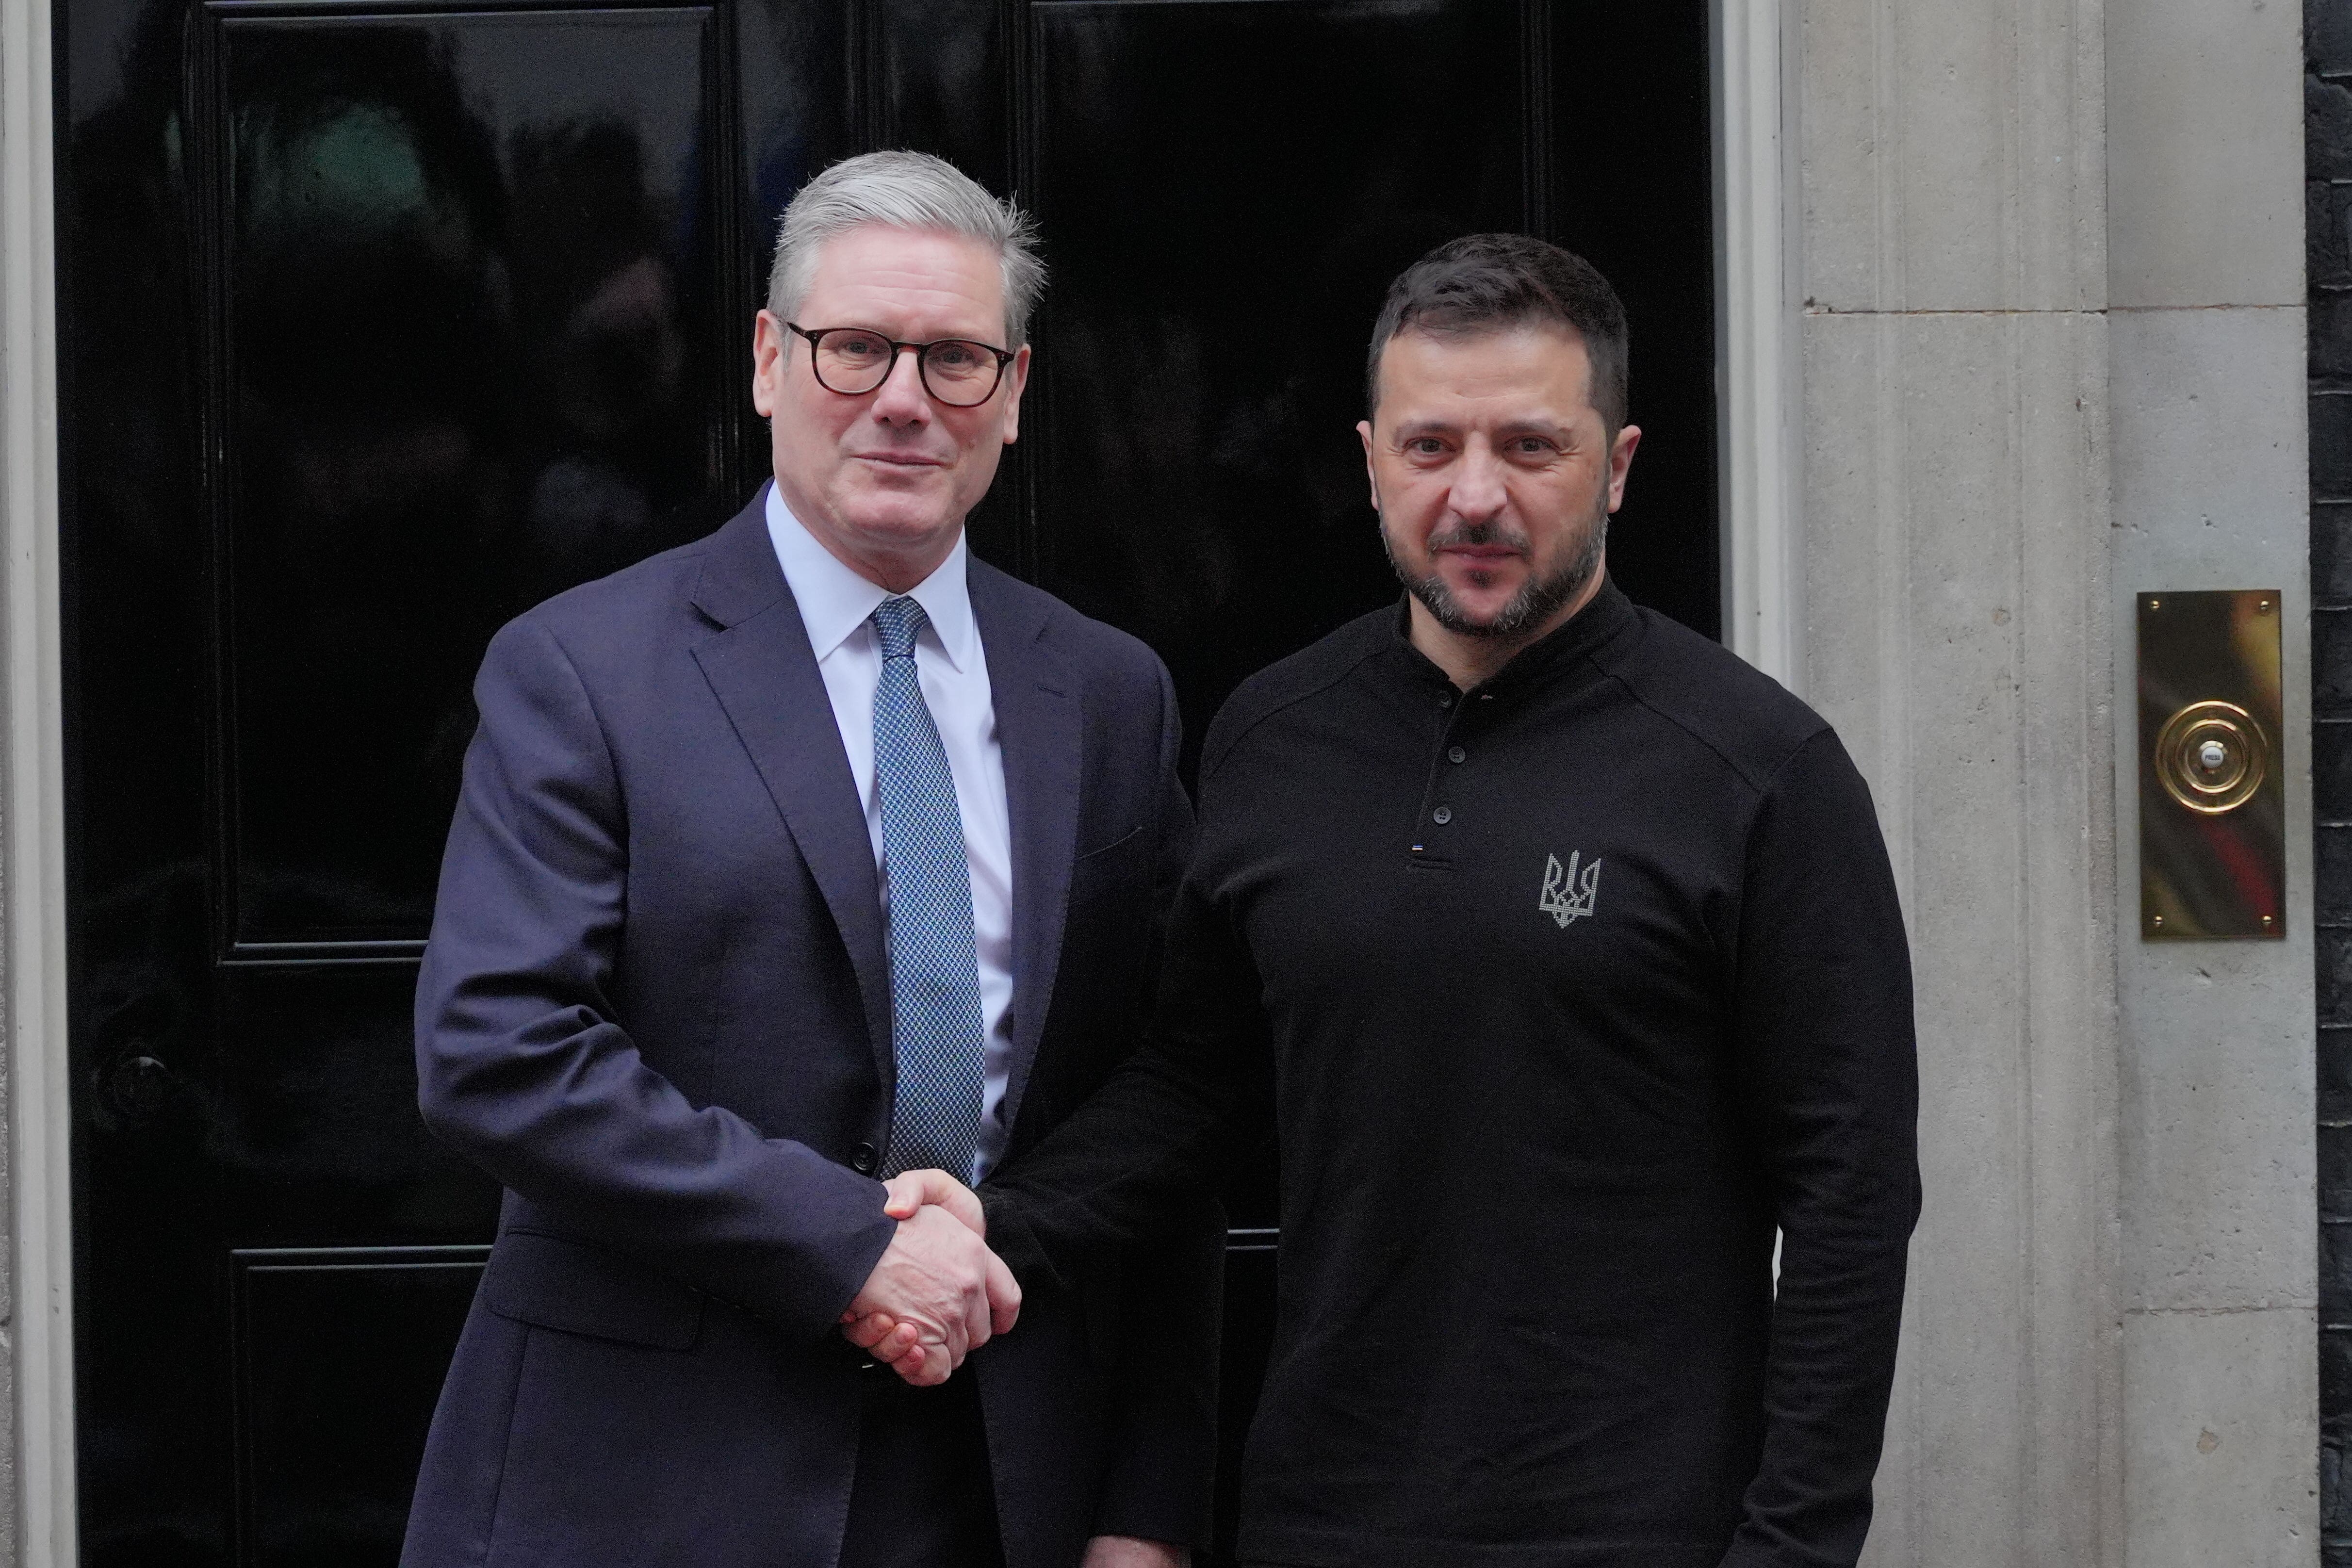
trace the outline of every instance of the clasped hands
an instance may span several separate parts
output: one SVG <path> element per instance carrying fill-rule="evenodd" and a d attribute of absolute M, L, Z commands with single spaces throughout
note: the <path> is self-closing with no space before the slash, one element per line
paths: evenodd
<path fill-rule="evenodd" d="M 985 1220 L 979 1199 L 969 1187 L 943 1171 L 922 1169 L 888 1179 L 885 1214 L 899 1223 L 890 1244 L 842 1318 L 843 1335 L 912 1384 L 924 1387 L 943 1383 L 972 1350 L 1013 1328 L 1021 1306 L 1021 1289 L 1005 1265 L 985 1244 Z"/>
<path fill-rule="evenodd" d="M 985 1217 L 976 1194 L 943 1171 L 923 1169 L 887 1180 L 885 1213 L 899 1224 L 892 1241 L 842 1318 L 843 1335 L 917 1386 L 943 1384 L 971 1350 L 1013 1328 L 1021 1306 L 1021 1289 L 1008 1268 L 985 1244 Z M 1180 1568 L 1190 1560 L 1189 1551 L 1164 1542 L 1124 1536 L 1098 1535 L 1090 1539 L 1081 1568 Z"/>

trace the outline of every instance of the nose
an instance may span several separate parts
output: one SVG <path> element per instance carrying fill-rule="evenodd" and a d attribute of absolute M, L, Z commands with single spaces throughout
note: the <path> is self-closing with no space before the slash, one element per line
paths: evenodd
<path fill-rule="evenodd" d="M 1448 499 L 1450 509 L 1465 521 L 1482 521 L 1499 514 L 1508 500 L 1500 458 L 1483 443 L 1475 443 L 1465 452 L 1454 476 Z"/>
<path fill-rule="evenodd" d="M 890 372 L 876 393 L 872 411 L 877 419 L 896 426 L 919 425 L 927 422 L 931 413 L 931 403 L 920 376 L 918 352 L 911 347 L 903 347 L 895 354 Z"/>

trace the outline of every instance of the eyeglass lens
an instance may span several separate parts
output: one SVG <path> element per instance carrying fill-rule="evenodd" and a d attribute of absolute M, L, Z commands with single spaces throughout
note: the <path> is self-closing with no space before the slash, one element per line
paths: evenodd
<path fill-rule="evenodd" d="M 970 406 L 984 401 L 993 391 L 1002 369 L 997 356 L 984 345 L 962 340 L 941 340 L 927 345 L 919 353 L 919 371 L 932 395 L 951 405 Z M 877 333 L 856 330 L 838 330 L 823 332 L 814 345 L 814 367 L 822 383 L 838 394 L 857 395 L 875 390 L 889 376 L 895 356 L 890 341 Z"/>

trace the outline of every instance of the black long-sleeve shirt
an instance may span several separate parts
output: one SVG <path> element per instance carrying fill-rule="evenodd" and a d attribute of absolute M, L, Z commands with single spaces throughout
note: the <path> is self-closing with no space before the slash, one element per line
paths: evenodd
<path fill-rule="evenodd" d="M 1916 1072 L 1907 953 L 1893 879 L 1866 788 L 1830 727 L 1771 680 L 1605 584 L 1585 610 L 1467 694 L 1408 644 L 1401 609 L 1368 616 L 1247 681 L 1213 723 L 1202 754 L 1200 839 L 1174 917 L 1161 1014 L 1150 1050 L 987 1191 L 992 1242 L 1021 1274 L 1066 1273 L 1086 1248 L 1137 1233 L 1172 1191 L 1211 1182 L 1270 1056 L 1279 1145 L 1282 1234 L 1276 1344 L 1244 1460 L 1242 1554 L 1278 1563 L 1843 1568 L 1861 1552 L 1892 1373 L 1908 1237 L 1916 1215 Z M 1776 1225 L 1785 1235 L 1777 1298 L 1771 1270 Z"/>

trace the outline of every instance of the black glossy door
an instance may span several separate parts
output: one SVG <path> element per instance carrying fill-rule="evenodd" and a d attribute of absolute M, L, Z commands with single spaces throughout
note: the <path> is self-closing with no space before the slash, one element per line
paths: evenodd
<path fill-rule="evenodd" d="M 715 526 L 757 483 L 765 452 L 743 392 L 772 217 L 809 172 L 867 145 L 929 147 L 1041 212 L 1054 273 L 1025 439 L 973 528 L 983 552 L 1154 642 L 1178 673 L 1193 735 L 1240 676 L 1393 593 L 1375 540 L 1355 437 L 1364 335 L 1385 279 L 1430 243 L 1473 227 L 1530 227 L 1582 247 L 1619 281 L 1634 316 L 1636 416 L 1649 431 L 1612 562 L 1633 593 L 1712 633 L 1716 624 L 1713 362 L 1704 5 L 1624 7 L 1567 0 L 769 0 L 608 5 L 509 0 L 58 0 L 77 1327 L 84 1558 L 104 1564 L 388 1564 L 430 1405 L 491 1226 L 496 1193 L 425 1138 L 415 1116 L 408 1001 L 470 710 L 466 684 L 490 629 L 539 597 Z M 1229 1405 L 1245 1415 L 1271 1304 L 1268 1185 L 1237 1172 Z"/>

